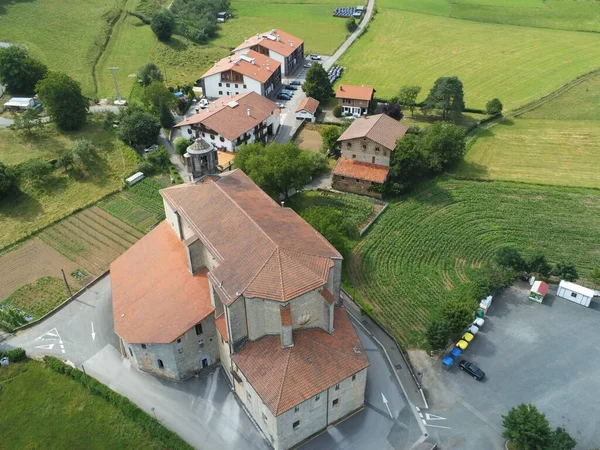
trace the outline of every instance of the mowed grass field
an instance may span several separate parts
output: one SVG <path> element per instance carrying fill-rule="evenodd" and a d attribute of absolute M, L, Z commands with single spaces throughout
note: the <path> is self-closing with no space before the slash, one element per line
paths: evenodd
<path fill-rule="evenodd" d="M 103 399 L 93 395 L 82 385 L 64 375 L 56 373 L 45 367 L 42 362 L 30 360 L 25 362 L 15 363 L 0 370 L 0 382 L 3 388 L 0 392 L 0 402 L 2 406 L 0 414 L 0 427 L 2 431 L 0 450 L 50 448 L 58 450 L 68 450 L 77 448 L 128 449 L 137 448 L 152 449 L 165 449 L 164 445 L 135 423 L 114 406 Z"/>
<path fill-rule="evenodd" d="M 538 107 L 515 118 L 507 119 L 495 126 L 480 132 L 470 146 L 463 163 L 457 168 L 457 174 L 462 177 L 482 179 L 507 180 L 556 185 L 600 188 L 600 90 L 600 73 L 579 83 Z"/>
<path fill-rule="evenodd" d="M 492 258 L 499 247 L 514 246 L 527 257 L 536 252 L 543 252 L 552 264 L 564 258 L 574 262 L 583 278 L 600 261 L 600 226 L 600 196 L 596 190 L 560 188 L 502 182 L 484 183 L 471 181 L 447 180 L 428 185 L 404 200 L 393 203 L 372 227 L 355 248 L 351 260 L 346 262 L 353 285 L 362 300 L 373 304 L 375 316 L 404 346 L 415 347 L 425 345 L 424 332 L 429 311 L 439 303 L 444 301 L 451 289 L 468 280 L 473 271 Z"/>
<path fill-rule="evenodd" d="M 595 34 L 475 22 L 402 11 L 381 6 L 368 30 L 341 59 L 340 64 L 346 67 L 341 83 L 375 86 L 378 97 L 391 98 L 403 84 L 416 84 L 423 87 L 420 98 L 424 99 L 437 77 L 457 75 L 464 85 L 465 101 L 470 108 L 484 108 L 487 101 L 496 97 L 501 99 L 506 110 L 529 103 L 562 86 L 579 75 L 600 67 L 600 36 Z"/>
<path fill-rule="evenodd" d="M 118 10 L 123 4 L 123 0 L 71 0 L 65 1 L 43 0 L 20 1 L 0 0 L 0 40 L 17 44 L 25 44 L 34 57 L 41 59 L 51 70 L 63 71 L 81 83 L 83 91 L 86 95 L 93 96 L 94 92 L 92 73 L 92 65 L 109 30 L 109 21 L 118 15 Z"/>

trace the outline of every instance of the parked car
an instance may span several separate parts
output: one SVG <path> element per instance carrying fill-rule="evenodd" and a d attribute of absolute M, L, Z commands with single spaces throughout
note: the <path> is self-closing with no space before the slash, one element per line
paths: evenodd
<path fill-rule="evenodd" d="M 293 80 L 295 81 L 290 82 L 290 85 L 295 86 L 301 86 L 303 84 L 302 81 L 298 80 Z"/>
<path fill-rule="evenodd" d="M 303 67 L 308 69 L 309 68 L 311 67 L 312 63 L 308 62 L 304 64 Z"/>
<path fill-rule="evenodd" d="M 463 370 L 469 374 L 474 378 L 479 381 L 483 379 L 485 377 L 485 373 L 478 367 L 472 363 L 465 360 L 461 360 L 459 364 L 460 369 Z"/>
<path fill-rule="evenodd" d="M 310 54 L 309 56 L 311 60 L 316 61 L 321 60 L 321 56 L 320 56 L 316 54 Z"/>
<path fill-rule="evenodd" d="M 283 86 L 285 90 L 295 91 L 298 90 L 298 87 L 291 84 L 287 85 L 285 85 Z"/>
<path fill-rule="evenodd" d="M 157 151 L 159 146 L 156 144 L 145 149 L 144 152 L 146 154 L 151 153 Z"/>
<path fill-rule="evenodd" d="M 278 100 L 286 100 L 286 101 L 291 99 L 292 97 L 284 93 L 279 93 L 277 97 Z"/>
<path fill-rule="evenodd" d="M 294 94 L 294 91 L 286 89 L 284 89 L 280 92 L 287 95 L 291 98 Z"/>

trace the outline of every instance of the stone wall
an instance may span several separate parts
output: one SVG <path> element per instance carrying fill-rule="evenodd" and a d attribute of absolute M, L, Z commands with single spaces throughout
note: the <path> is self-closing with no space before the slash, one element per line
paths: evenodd
<path fill-rule="evenodd" d="M 292 326 L 293 329 L 301 329 L 318 327 L 328 332 L 332 331 L 329 326 L 330 322 L 330 310 L 329 305 L 316 289 L 294 299 L 290 302 L 291 306 Z"/>
<path fill-rule="evenodd" d="M 364 397 L 365 393 L 367 369 L 363 369 L 354 376 L 349 377 L 338 384 L 339 388 L 335 386 L 331 387 L 328 391 L 328 426 L 361 407 L 364 403 Z"/>
<path fill-rule="evenodd" d="M 344 159 L 351 159 L 362 162 L 386 166 L 389 167 L 390 165 L 391 150 L 384 147 L 380 144 L 375 142 L 370 139 L 364 137 L 362 138 L 351 139 L 340 142 L 341 157 Z"/>
<path fill-rule="evenodd" d="M 230 344 L 235 345 L 246 338 L 248 335 L 245 300 L 242 296 L 226 308 L 226 313 L 227 325 L 230 338 Z"/>
<path fill-rule="evenodd" d="M 332 185 L 334 189 L 341 191 L 355 193 L 368 196 L 375 198 L 382 199 L 382 194 L 370 191 L 371 186 L 376 184 L 369 181 L 362 180 L 334 175 Z"/>
<path fill-rule="evenodd" d="M 283 450 L 291 448 L 295 445 L 327 427 L 327 390 L 319 394 L 308 399 L 299 405 L 277 416 L 277 433 L 276 450 Z"/>

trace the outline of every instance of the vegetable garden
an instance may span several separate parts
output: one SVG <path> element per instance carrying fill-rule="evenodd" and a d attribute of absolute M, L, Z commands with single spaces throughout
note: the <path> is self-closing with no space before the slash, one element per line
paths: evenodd
<path fill-rule="evenodd" d="M 373 306 L 375 316 L 404 346 L 413 347 L 421 346 L 425 343 L 424 332 L 429 311 L 439 302 L 443 302 L 451 290 L 463 283 L 502 246 L 515 246 L 526 257 L 536 252 L 543 252 L 552 263 L 564 258 L 574 262 L 583 278 L 599 259 L 600 228 L 592 226 L 600 215 L 600 196 L 593 190 L 544 187 L 500 182 L 486 183 L 469 181 L 447 180 L 427 185 L 410 197 L 392 204 L 354 249 L 351 260 L 346 262 L 353 285 L 359 297 Z"/>

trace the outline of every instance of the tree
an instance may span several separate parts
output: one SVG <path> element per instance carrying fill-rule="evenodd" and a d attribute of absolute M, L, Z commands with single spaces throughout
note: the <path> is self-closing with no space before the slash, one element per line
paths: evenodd
<path fill-rule="evenodd" d="M 332 112 L 332 114 L 337 118 L 341 117 L 342 113 L 341 108 L 339 104 L 337 104 L 333 107 Z"/>
<path fill-rule="evenodd" d="M 450 338 L 450 333 L 448 323 L 444 320 L 440 320 L 439 319 L 430 321 L 427 331 L 427 339 L 432 351 L 437 351 L 445 349 L 447 345 Z"/>
<path fill-rule="evenodd" d="M 542 277 L 546 277 L 550 276 L 552 269 L 551 265 L 547 262 L 546 257 L 542 254 L 534 254 L 527 262 L 526 267 L 527 271 L 541 276 Z"/>
<path fill-rule="evenodd" d="M 557 263 L 552 273 L 553 275 L 558 277 L 564 280 L 572 282 L 577 280 L 579 277 L 576 267 L 572 263 L 564 261 L 560 261 L 562 262 Z"/>
<path fill-rule="evenodd" d="M 351 17 L 346 20 L 346 24 L 345 25 L 348 32 L 353 33 L 358 27 L 358 26 L 354 18 Z"/>
<path fill-rule="evenodd" d="M 74 165 L 74 161 L 73 154 L 72 150 L 66 150 L 59 156 L 56 163 L 56 167 L 61 168 L 62 168 L 66 171 L 70 171 L 73 167 Z"/>
<path fill-rule="evenodd" d="M 307 70 L 305 81 L 301 87 L 308 97 L 312 97 L 321 102 L 325 101 L 334 94 L 332 86 L 327 73 L 321 64 L 317 63 L 313 63 L 311 67 Z"/>
<path fill-rule="evenodd" d="M 499 99 L 495 98 L 491 100 L 486 104 L 486 114 L 492 116 L 492 115 L 496 115 L 501 113 L 503 109 L 503 106 Z"/>
<path fill-rule="evenodd" d="M 589 279 L 593 282 L 596 287 L 596 288 L 600 288 L 600 266 L 598 266 L 591 271 L 589 275 Z"/>
<path fill-rule="evenodd" d="M 474 310 L 473 305 L 470 304 L 472 299 L 462 299 L 454 298 L 443 302 L 441 309 L 443 320 L 447 325 L 450 334 L 455 334 L 460 332 L 465 329 L 474 318 Z"/>
<path fill-rule="evenodd" d="M 144 87 L 149 85 L 153 82 L 163 82 L 164 80 L 162 72 L 156 64 L 149 62 L 140 67 L 137 74 L 138 78 L 141 82 Z"/>
<path fill-rule="evenodd" d="M 189 140 L 183 137 L 180 137 L 175 140 L 174 145 L 174 150 L 176 154 L 180 156 L 184 156 L 186 152 L 188 147 L 191 145 Z"/>
<path fill-rule="evenodd" d="M 151 28 L 152 30 L 160 41 L 168 41 L 171 37 L 175 28 L 176 24 L 175 17 L 171 11 L 163 8 L 154 14 L 151 20 Z"/>
<path fill-rule="evenodd" d="M 321 129 L 320 134 L 322 138 L 323 144 L 323 150 L 326 152 L 335 148 L 337 140 L 340 136 L 342 131 L 341 131 L 340 127 L 333 125 L 329 125 Z"/>
<path fill-rule="evenodd" d="M 155 114 L 160 114 L 161 105 L 164 105 L 169 108 L 174 105 L 176 98 L 162 82 L 153 81 L 149 86 L 147 86 L 144 90 L 142 101 L 145 107 Z"/>
<path fill-rule="evenodd" d="M 152 167 L 152 173 L 165 173 L 169 171 L 170 159 L 170 155 L 168 151 L 164 146 L 160 146 L 157 151 L 150 153 L 146 156 L 146 160 Z"/>
<path fill-rule="evenodd" d="M 111 111 L 107 111 L 105 119 L 103 123 L 103 129 L 106 131 L 112 131 L 118 118 L 117 114 Z"/>
<path fill-rule="evenodd" d="M 53 170 L 51 165 L 47 162 L 39 158 L 32 158 L 19 165 L 19 173 L 21 180 L 38 187 L 42 185 L 50 179 Z"/>
<path fill-rule="evenodd" d="M 351 239 L 357 237 L 359 233 L 358 227 L 349 222 L 340 211 L 330 207 L 316 206 L 312 206 L 301 212 L 301 216 L 314 228 L 322 235 L 339 251 L 343 253 L 347 248 L 347 238 Z"/>
<path fill-rule="evenodd" d="M 37 84 L 36 89 L 40 99 L 49 115 L 59 128 L 69 131 L 79 129 L 86 123 L 87 119 L 88 102 L 82 94 L 80 84 L 65 74 L 60 72 L 49 72 L 47 76 Z"/>
<path fill-rule="evenodd" d="M 43 129 L 43 124 L 41 120 L 39 109 L 35 108 L 28 107 L 25 111 L 17 116 L 14 120 L 14 122 L 11 128 L 16 131 L 24 131 L 28 135 L 32 135 L 36 131 Z"/>
<path fill-rule="evenodd" d="M 327 169 L 327 160 L 323 154 L 303 151 L 295 143 L 291 142 L 286 144 L 269 143 L 265 148 L 260 144 L 251 144 L 240 147 L 236 153 L 235 160 L 235 165 L 243 171 L 268 194 L 275 198 L 281 195 L 288 200 L 290 189 L 299 189 L 309 182 L 311 178 Z"/>
<path fill-rule="evenodd" d="M 398 140 L 395 150 L 392 154 L 390 183 L 396 184 L 391 191 L 395 194 L 400 194 L 410 187 L 413 183 L 425 177 L 430 171 L 427 155 L 421 141 L 421 136 L 414 134 L 406 134 L 402 139 Z"/>
<path fill-rule="evenodd" d="M 551 435 L 551 431 L 548 421 L 543 413 L 542 413 L 533 405 L 520 404 L 510 410 L 506 416 L 502 416 L 504 429 L 503 437 L 512 441 L 517 450 L 547 450 Z"/>
<path fill-rule="evenodd" d="M 161 127 L 159 120 L 153 114 L 133 107 L 131 111 L 125 111 L 121 120 L 117 134 L 120 139 L 127 144 L 137 149 L 140 149 L 155 144 L 157 140 Z"/>
<path fill-rule="evenodd" d="M 442 119 L 447 120 L 451 113 L 458 116 L 465 109 L 463 86 L 462 82 L 455 76 L 453 77 L 441 77 L 436 80 L 425 101 L 425 108 L 432 110 L 440 110 L 442 113 Z"/>
<path fill-rule="evenodd" d="M 30 96 L 34 94 L 36 84 L 47 75 L 47 67 L 39 61 L 29 56 L 25 48 L 15 45 L 4 48 L 0 48 L 0 84 L 6 85 L 8 91 L 14 95 L 19 95 Z"/>
<path fill-rule="evenodd" d="M 427 157 L 429 167 L 432 172 L 436 173 L 440 172 L 452 164 L 461 159 L 466 149 L 466 140 L 464 130 L 462 127 L 447 123 L 435 123 L 426 129 L 424 133 L 420 135 L 422 148 Z"/>
<path fill-rule="evenodd" d="M 159 120 L 163 128 L 169 129 L 175 125 L 175 119 L 169 107 L 165 103 L 161 103 L 159 110 Z"/>
<path fill-rule="evenodd" d="M 496 261 L 499 265 L 504 267 L 508 267 L 516 271 L 522 271 L 526 269 L 526 265 L 524 260 L 520 254 L 519 251 L 514 248 L 510 247 L 502 247 L 497 251 L 496 256 Z"/>
<path fill-rule="evenodd" d="M 549 444 L 546 450 L 571 450 L 575 448 L 578 442 L 562 427 L 558 427 L 551 433 Z"/>
<path fill-rule="evenodd" d="M 377 114 L 385 114 L 397 120 L 401 120 L 403 117 L 403 113 L 398 102 L 391 101 L 387 103 L 382 103 L 378 105 L 377 110 Z"/>
<path fill-rule="evenodd" d="M 412 115 L 414 115 L 414 110 L 416 106 L 416 100 L 421 90 L 421 86 L 402 86 L 398 94 L 398 100 L 399 104 L 405 107 L 410 109 Z"/>
<path fill-rule="evenodd" d="M 17 182 L 17 175 L 13 169 L 2 162 L 0 162 L 0 199 L 5 198 L 10 194 L 16 191 L 18 185 Z"/>
<path fill-rule="evenodd" d="M 73 158 L 72 166 L 73 166 L 83 171 L 88 171 L 98 166 L 101 158 L 95 146 L 90 140 L 83 138 L 77 140 L 72 150 L 72 160 Z"/>

